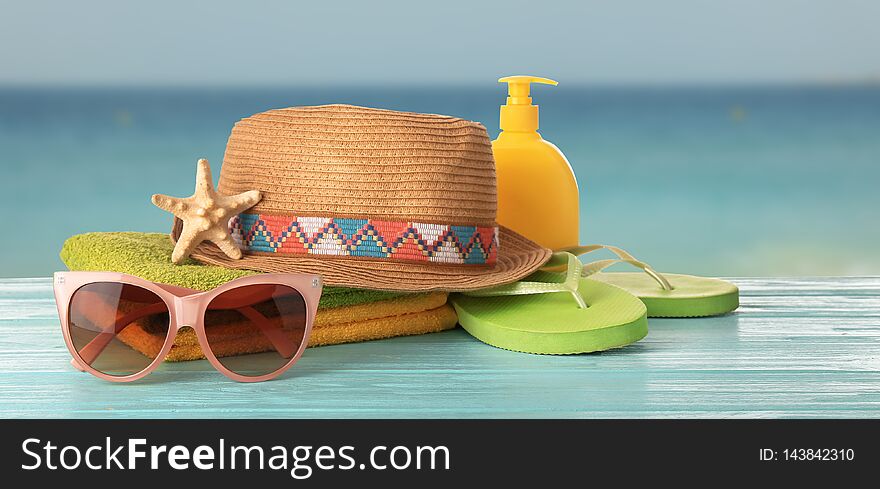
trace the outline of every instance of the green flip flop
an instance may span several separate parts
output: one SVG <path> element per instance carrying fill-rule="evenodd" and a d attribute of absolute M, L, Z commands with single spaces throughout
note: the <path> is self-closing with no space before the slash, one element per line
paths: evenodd
<path fill-rule="evenodd" d="M 522 352 L 541 354 L 573 354 L 600 351 L 624 346 L 639 340 L 647 334 L 646 306 L 637 297 L 618 287 L 582 277 L 582 266 L 577 257 L 569 253 L 555 253 L 548 266 L 566 268 L 566 274 L 538 271 L 526 281 L 477 291 L 450 295 L 450 301 L 456 310 L 462 327 L 477 339 L 496 347 Z"/>
<path fill-rule="evenodd" d="M 583 266 L 582 274 L 596 281 L 617 286 L 626 290 L 640 298 L 647 305 L 648 317 L 700 317 L 720 315 L 734 311 L 739 305 L 739 290 L 735 285 L 719 279 L 677 274 L 661 274 L 620 248 L 603 245 L 591 245 L 567 249 L 564 251 L 579 255 L 602 249 L 606 249 L 617 255 L 619 259 L 610 259 L 594 261 Z M 642 269 L 644 273 L 601 273 L 603 269 L 618 263 L 627 263 Z"/>

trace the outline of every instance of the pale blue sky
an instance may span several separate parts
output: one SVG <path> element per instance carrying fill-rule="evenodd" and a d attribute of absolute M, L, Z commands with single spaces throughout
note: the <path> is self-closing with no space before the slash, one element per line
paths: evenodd
<path fill-rule="evenodd" d="M 361 1 L 357 2 L 231 1 L 200 2 L 155 0 L 140 2 L 85 0 L 58 2 L 0 0 L 0 83 L 31 84 L 218 85 L 288 84 L 483 83 L 501 74 L 530 73 L 555 77 L 569 83 L 714 83 L 875 81 L 880 77 L 880 0 L 736 0 L 500 1 Z"/>

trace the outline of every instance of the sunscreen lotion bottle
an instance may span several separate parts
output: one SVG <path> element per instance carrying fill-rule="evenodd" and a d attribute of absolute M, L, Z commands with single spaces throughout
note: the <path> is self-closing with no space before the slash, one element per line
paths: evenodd
<path fill-rule="evenodd" d="M 556 81 L 544 78 L 529 76 L 510 76 L 499 79 L 500 83 L 508 83 L 507 104 L 500 107 L 500 136 L 491 143 L 496 166 L 498 210 L 497 215 L 498 223 L 545 247 L 555 250 L 577 246 L 579 242 L 579 193 L 576 179 L 569 163 L 563 153 L 553 144 L 543 139 L 538 132 L 538 105 L 532 105 L 530 94 L 530 83 L 557 85 Z"/>

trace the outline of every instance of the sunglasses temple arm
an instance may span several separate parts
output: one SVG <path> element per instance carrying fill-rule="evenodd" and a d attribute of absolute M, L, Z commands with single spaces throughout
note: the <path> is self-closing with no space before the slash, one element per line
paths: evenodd
<path fill-rule="evenodd" d="M 295 352 L 289 345 L 289 341 L 281 330 L 272 327 L 268 319 L 251 306 L 237 308 L 243 315 L 256 324 L 261 331 L 270 341 L 280 355 L 286 358 L 292 357 Z"/>
<path fill-rule="evenodd" d="M 166 312 L 167 308 L 164 303 L 156 303 L 131 312 L 116 320 L 113 333 L 107 332 L 101 332 L 97 336 L 78 352 L 81 359 L 89 366 L 97 358 L 116 336 L 120 332 L 130 324 L 146 316 Z"/>

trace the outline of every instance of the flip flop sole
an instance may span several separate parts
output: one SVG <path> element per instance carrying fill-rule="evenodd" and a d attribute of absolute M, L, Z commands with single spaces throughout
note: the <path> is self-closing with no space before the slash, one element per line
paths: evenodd
<path fill-rule="evenodd" d="M 571 354 L 595 352 L 625 346 L 641 339 L 648 333 L 646 307 L 638 298 L 618 287 L 588 279 L 581 279 L 578 290 L 590 307 L 579 309 L 570 294 L 565 292 L 528 295 L 485 297 L 473 297 L 457 294 L 449 297 L 458 314 L 459 322 L 465 330 L 478 339 L 494 347 L 521 352 L 541 354 Z"/>
<path fill-rule="evenodd" d="M 734 284 L 718 279 L 675 274 L 663 274 L 674 288 L 670 291 L 661 290 L 654 280 L 644 273 L 614 272 L 612 273 L 597 273 L 589 277 L 594 280 L 617 286 L 628 291 L 641 299 L 647 307 L 648 317 L 701 317 L 721 315 L 734 311 L 739 305 L 739 290 Z"/>

